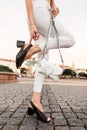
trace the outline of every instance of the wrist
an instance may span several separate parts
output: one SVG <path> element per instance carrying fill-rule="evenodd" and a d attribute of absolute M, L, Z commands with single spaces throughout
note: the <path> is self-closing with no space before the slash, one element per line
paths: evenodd
<path fill-rule="evenodd" d="M 55 4 L 54 0 L 50 0 L 50 4 L 52 8 L 53 6 L 54 8 Z"/>
<path fill-rule="evenodd" d="M 34 23 L 30 23 L 29 26 L 34 26 Z"/>
<path fill-rule="evenodd" d="M 35 25 L 34 24 L 30 24 L 29 27 L 31 28 L 35 28 Z"/>

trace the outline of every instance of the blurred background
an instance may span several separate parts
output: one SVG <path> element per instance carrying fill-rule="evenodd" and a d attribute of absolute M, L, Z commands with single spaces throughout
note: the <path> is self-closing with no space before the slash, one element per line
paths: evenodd
<path fill-rule="evenodd" d="M 55 0 L 56 4 L 59 8 L 60 9 L 60 13 L 57 18 L 61 23 L 64 26 L 72 33 L 75 38 L 76 42 L 76 44 L 72 47 L 68 49 L 61 49 L 62 54 L 64 59 L 64 62 L 65 66 L 69 66 L 74 68 L 77 69 L 87 69 L 87 27 L 87 0 Z M 22 40 L 27 42 L 28 44 L 29 38 L 29 32 L 27 22 L 27 17 L 25 5 L 25 1 L 23 0 L 14 0 L 16 1 L 8 0 L 0 0 L 0 62 L 1 64 L 4 60 L 7 63 L 6 60 L 15 62 L 15 57 L 17 53 L 19 50 L 16 46 L 16 41 L 18 40 Z M 58 50 L 54 51 L 56 50 L 48 52 L 50 53 L 50 59 L 49 57 L 50 62 L 52 62 L 56 64 L 61 64 L 60 56 L 59 55 Z M 9 65 L 10 63 L 11 65 L 11 62 L 7 64 Z"/>

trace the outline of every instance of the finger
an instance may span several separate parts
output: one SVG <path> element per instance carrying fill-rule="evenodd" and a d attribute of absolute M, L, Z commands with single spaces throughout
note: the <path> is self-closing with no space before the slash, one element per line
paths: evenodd
<path fill-rule="evenodd" d="M 36 36 L 31 37 L 34 39 L 32 40 L 37 40 Z"/>
<path fill-rule="evenodd" d="M 33 38 L 31 36 L 30 38 L 30 42 L 28 43 L 31 43 Z"/>
<path fill-rule="evenodd" d="M 39 35 L 36 31 L 35 33 L 36 35 L 35 36 L 35 40 L 38 40 L 39 39 Z"/>
<path fill-rule="evenodd" d="M 36 36 L 36 39 L 40 39 L 38 38 L 40 37 L 38 33 Z"/>

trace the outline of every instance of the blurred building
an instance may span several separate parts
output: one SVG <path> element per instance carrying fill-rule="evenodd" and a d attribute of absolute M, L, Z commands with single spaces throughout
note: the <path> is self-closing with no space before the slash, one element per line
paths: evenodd
<path fill-rule="evenodd" d="M 19 74 L 20 73 L 20 69 L 17 69 L 15 64 L 15 60 L 8 59 L 0 58 L 0 65 L 8 66 L 10 68 L 16 73 Z"/>
<path fill-rule="evenodd" d="M 16 67 L 15 60 L 8 59 L 0 58 L 0 65 L 2 65 L 7 66 L 11 69 L 16 73 L 20 75 L 20 69 L 17 69 Z M 27 76 L 28 78 L 30 74 L 31 75 L 34 73 L 36 65 L 32 66 L 29 66 L 25 65 L 25 61 L 22 66 L 21 65 L 21 69 L 22 67 L 26 67 L 25 68 L 27 72 Z"/>

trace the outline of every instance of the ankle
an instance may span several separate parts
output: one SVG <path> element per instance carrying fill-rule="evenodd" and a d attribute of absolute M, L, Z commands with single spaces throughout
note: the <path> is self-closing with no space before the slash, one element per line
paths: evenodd
<path fill-rule="evenodd" d="M 33 92 L 32 97 L 32 101 L 37 103 L 41 103 L 40 102 L 41 93 L 39 92 Z"/>
<path fill-rule="evenodd" d="M 40 100 L 34 99 L 32 99 L 32 102 L 38 104 L 40 104 Z"/>

